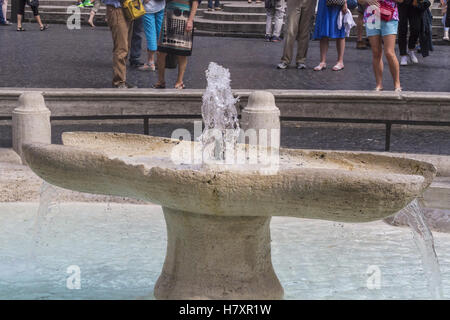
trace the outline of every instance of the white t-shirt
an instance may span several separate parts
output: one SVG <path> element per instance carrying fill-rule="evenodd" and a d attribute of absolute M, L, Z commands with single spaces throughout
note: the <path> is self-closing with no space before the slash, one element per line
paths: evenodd
<path fill-rule="evenodd" d="M 146 3 L 143 0 L 144 4 L 144 7 L 147 13 L 155 13 L 160 11 L 164 9 L 165 7 L 165 0 L 155 1 L 156 0 L 151 0 Z"/>

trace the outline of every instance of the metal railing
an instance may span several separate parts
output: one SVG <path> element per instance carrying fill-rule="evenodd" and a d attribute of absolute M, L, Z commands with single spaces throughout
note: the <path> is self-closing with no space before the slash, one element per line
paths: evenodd
<path fill-rule="evenodd" d="M 335 123 L 349 123 L 372 124 L 385 124 L 385 151 L 390 151 L 391 139 L 391 133 L 392 125 L 406 125 L 429 126 L 450 126 L 450 122 L 442 121 L 427 121 L 405 120 L 360 119 L 346 118 L 332 118 L 310 117 L 280 117 L 280 121 L 289 122 L 312 122 Z M 190 114 L 177 115 L 171 114 L 163 115 L 103 115 L 71 116 L 51 116 L 50 120 L 59 120 L 74 121 L 78 120 L 82 121 L 95 120 L 124 120 L 143 119 L 143 133 L 148 136 L 149 132 L 149 119 L 166 119 L 170 120 L 179 119 L 201 119 L 201 115 Z M 12 116 L 0 116 L 0 120 L 12 120 Z"/>

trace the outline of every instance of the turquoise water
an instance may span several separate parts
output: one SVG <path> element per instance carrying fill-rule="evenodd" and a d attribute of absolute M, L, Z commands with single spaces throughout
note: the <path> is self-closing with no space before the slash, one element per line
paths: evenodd
<path fill-rule="evenodd" d="M 162 268 L 166 245 L 166 233 L 161 208 L 157 206 L 104 203 L 66 203 L 54 204 L 46 215 L 40 217 L 39 224 L 35 225 L 38 208 L 38 203 L 0 203 L 0 299 L 134 299 L 144 297 L 153 298 L 153 287 Z M 355 224 L 336 223 L 324 221 L 274 217 L 272 221 L 272 258 L 275 270 L 285 290 L 285 299 L 427 299 L 431 298 L 418 250 L 413 241 L 411 231 L 406 228 L 393 227 L 382 222 Z M 444 298 L 450 298 L 450 234 L 434 233 L 435 247 L 441 267 Z M 68 289 L 67 280 L 74 275 L 74 266 L 79 267 L 81 289 Z"/>

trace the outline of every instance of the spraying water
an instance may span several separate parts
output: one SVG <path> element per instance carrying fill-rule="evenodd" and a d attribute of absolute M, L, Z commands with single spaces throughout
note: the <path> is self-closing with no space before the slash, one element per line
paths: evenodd
<path fill-rule="evenodd" d="M 233 96 L 230 85 L 230 74 L 229 70 L 211 61 L 206 72 L 207 86 L 203 96 L 202 113 L 203 120 L 205 124 L 205 128 L 199 139 L 202 143 L 203 147 L 203 160 L 225 160 L 233 155 L 237 141 L 240 132 L 237 112 L 235 106 L 239 99 Z"/>
<path fill-rule="evenodd" d="M 427 278 L 428 288 L 431 294 L 434 299 L 442 299 L 443 295 L 442 288 L 442 284 L 440 268 L 435 249 L 433 236 L 425 220 L 422 209 L 417 199 L 415 199 L 401 211 L 396 215 L 405 215 L 408 224 L 412 231 L 414 241 L 421 255 L 423 268 Z"/>
<path fill-rule="evenodd" d="M 39 247 L 43 245 L 43 231 L 47 224 L 51 224 L 51 217 L 58 214 L 60 209 L 58 200 L 59 196 L 59 191 L 56 187 L 44 181 L 43 182 L 40 189 L 40 199 L 38 211 L 35 219 L 33 227 L 32 244 L 29 254 L 31 261 L 35 263 L 37 258 L 36 254 Z"/>

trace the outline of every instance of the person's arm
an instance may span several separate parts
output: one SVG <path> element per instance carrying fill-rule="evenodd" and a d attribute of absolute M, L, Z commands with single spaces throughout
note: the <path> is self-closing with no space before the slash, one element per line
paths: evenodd
<path fill-rule="evenodd" d="M 197 0 L 193 0 L 191 9 L 189 18 L 188 19 L 186 27 L 186 31 L 188 32 L 193 30 L 193 25 L 194 19 L 198 6 L 198 2 Z"/>
<path fill-rule="evenodd" d="M 377 6 L 379 7 L 380 5 L 378 0 L 358 0 L 359 3 L 363 5 L 372 6 Z"/>
<path fill-rule="evenodd" d="M 347 1 L 345 1 L 343 6 L 342 7 L 342 11 L 344 14 L 347 13 L 348 10 Z"/>

